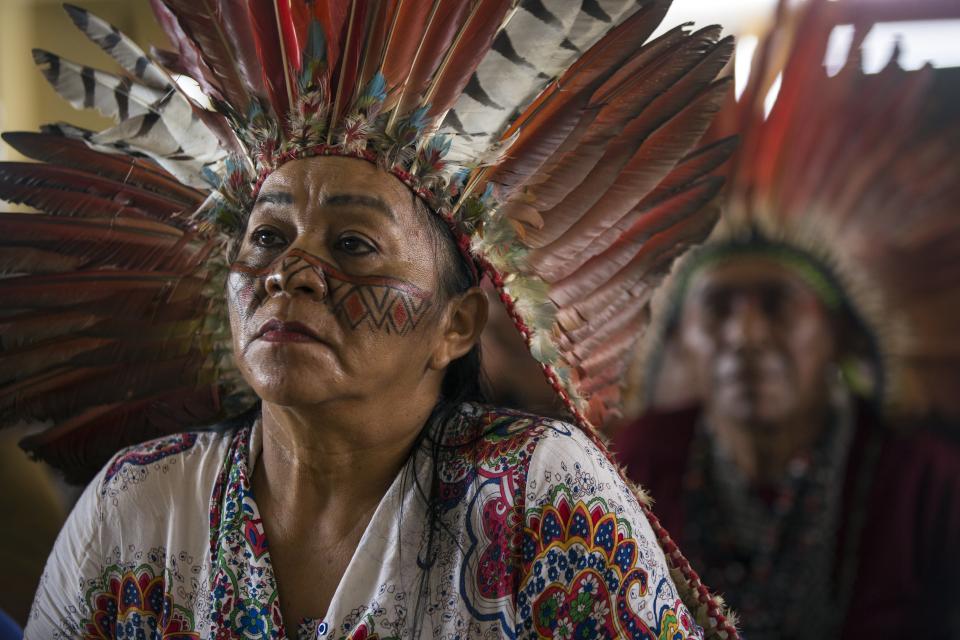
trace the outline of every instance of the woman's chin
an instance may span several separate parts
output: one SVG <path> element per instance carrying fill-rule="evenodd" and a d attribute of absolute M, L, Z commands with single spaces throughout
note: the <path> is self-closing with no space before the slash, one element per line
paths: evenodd
<path fill-rule="evenodd" d="M 248 370 L 245 376 L 248 383 L 260 399 L 269 403 L 284 406 L 295 406 L 314 405 L 337 397 L 338 379 L 328 368 L 287 365 L 283 368 L 267 367 L 259 367 Z"/>
<path fill-rule="evenodd" d="M 315 405 L 331 400 L 335 396 L 325 392 L 330 389 L 321 384 L 311 386 L 295 383 L 285 384 L 255 385 L 254 390 L 259 398 L 263 401 L 270 404 L 289 407 Z"/>

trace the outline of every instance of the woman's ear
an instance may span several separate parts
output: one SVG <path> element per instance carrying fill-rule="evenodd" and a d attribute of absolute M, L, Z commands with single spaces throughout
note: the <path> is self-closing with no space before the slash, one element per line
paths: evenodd
<path fill-rule="evenodd" d="M 443 370 L 453 361 L 465 355 L 479 340 L 486 323 L 488 314 L 488 299 L 480 287 L 473 287 L 452 300 L 446 317 L 444 329 L 439 342 L 428 365 L 435 370 Z"/>

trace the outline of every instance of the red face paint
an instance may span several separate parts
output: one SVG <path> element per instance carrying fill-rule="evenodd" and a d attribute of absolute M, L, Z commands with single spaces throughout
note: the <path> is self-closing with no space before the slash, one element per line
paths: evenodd
<path fill-rule="evenodd" d="M 252 298 L 257 279 L 276 275 L 287 282 L 305 269 L 313 269 L 323 280 L 327 289 L 326 296 L 335 315 L 352 329 L 367 328 L 403 336 L 415 329 L 432 305 L 432 294 L 404 280 L 387 276 L 357 276 L 346 274 L 318 257 L 299 249 L 292 249 L 263 268 L 257 268 L 238 262 L 230 266 L 231 272 L 248 276 L 236 285 L 237 301 L 241 304 Z"/>

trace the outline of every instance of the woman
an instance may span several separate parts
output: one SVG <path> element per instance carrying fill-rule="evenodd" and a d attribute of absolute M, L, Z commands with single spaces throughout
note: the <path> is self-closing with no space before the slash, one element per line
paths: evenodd
<path fill-rule="evenodd" d="M 525 117 L 524 131 L 513 137 L 510 156 L 473 162 L 473 173 L 443 173 L 449 145 L 433 134 L 457 112 L 467 119 L 465 85 L 483 81 L 483 53 L 517 21 L 538 17 L 534 8 L 514 11 L 501 31 L 509 3 L 492 4 L 480 20 L 466 2 L 421 16 L 423 49 L 440 48 L 425 75 L 419 52 L 398 73 L 390 26 L 381 53 L 372 29 L 413 21 L 416 7 L 379 5 L 366 16 L 351 3 L 341 29 L 324 13 L 305 32 L 297 18 L 280 11 L 254 28 L 279 23 L 281 51 L 306 40 L 301 57 L 282 57 L 286 96 L 242 72 L 253 67 L 217 57 L 194 7 L 169 1 L 158 12 L 181 46 L 181 63 L 202 50 L 223 127 L 237 147 L 252 150 L 247 168 L 228 161 L 214 214 L 200 207 L 191 234 L 217 223 L 228 255 L 226 294 L 234 362 L 260 403 L 216 430 L 182 433 L 129 448 L 113 457 L 86 490 L 58 540 L 36 598 L 26 637 L 470 637 L 661 637 L 735 637 L 735 632 L 667 536 L 625 482 L 588 425 L 613 407 L 610 352 L 597 367 L 579 350 L 608 325 L 569 326 L 563 344 L 556 318 L 591 298 L 547 249 L 536 256 L 529 247 L 574 241 L 567 227 L 512 220 L 495 212 L 510 202 L 507 185 L 552 184 L 531 158 L 546 151 L 558 176 L 564 159 L 555 117 L 585 126 L 566 133 L 566 144 L 615 149 L 569 167 L 582 183 L 572 194 L 603 194 L 591 171 L 608 163 L 603 179 L 628 213 L 672 175 L 692 176 L 680 162 L 695 145 L 725 86 L 710 83 L 730 52 L 715 30 L 642 46 L 666 7 L 620 8 L 614 28 Z M 581 427 L 482 405 L 477 342 L 488 313 L 479 278 L 488 275 Z M 632 235 L 604 289 L 590 268 L 619 235 L 578 256 L 603 296 L 649 284 L 682 246 L 714 223 L 697 205 L 689 214 L 696 231 L 659 220 L 674 235 L 648 254 Z M 644 110 L 654 87 L 634 87 L 618 69 L 656 61 L 666 43 L 692 56 L 672 82 L 678 87 L 667 104 Z M 163 154 L 141 125 L 127 143 L 176 172 L 192 160 L 181 152 Z M 209 16 L 231 37 L 242 37 L 242 24 L 226 4 Z M 642 190 L 624 187 L 645 162 L 662 173 Z M 607 304 L 634 331 L 645 309 Z M 671 140 L 654 162 L 642 159 L 646 139 Z M 609 106 L 593 129 L 590 96 Z M 47 78 L 69 93 L 63 62 Z M 256 52 L 268 78 L 277 61 L 261 48 Z M 584 49 L 609 28 L 592 26 L 593 37 L 579 31 Z M 567 23 L 582 27 L 591 17 L 574 9 Z M 580 403 L 572 394 L 595 389 L 593 404 Z M 567 193 L 550 198 L 576 213 Z M 317 32 L 342 35 L 343 50 Z M 97 24 L 86 14 L 77 20 L 89 33 Z M 449 79 L 452 62 L 472 63 Z M 603 214 L 612 202 L 580 209 Z M 367 59 L 381 65 L 365 81 Z M 358 60 L 350 43 L 369 47 Z M 104 147 L 107 134 L 85 138 Z M 666 201 L 686 185 L 674 181 Z M 118 35 L 103 45 L 115 54 Z"/>

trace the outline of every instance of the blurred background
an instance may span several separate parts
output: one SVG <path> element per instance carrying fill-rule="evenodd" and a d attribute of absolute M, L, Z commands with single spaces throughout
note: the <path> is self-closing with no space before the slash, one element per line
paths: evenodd
<path fill-rule="evenodd" d="M 30 49 L 44 48 L 76 62 L 106 69 L 115 68 L 107 56 L 77 30 L 62 9 L 61 3 L 53 0 L 0 0 L 0 131 L 32 131 L 44 124 L 63 121 L 99 131 L 112 123 L 91 110 L 78 112 L 57 96 L 34 65 Z M 45 559 L 61 524 L 77 494 L 39 464 L 31 463 L 15 444 L 28 427 L 0 430 L 0 514 L 0 539 L 6 541 L 0 553 L 0 606 L 22 625 Z M 899 46 L 901 67 L 910 71 L 928 63 L 937 68 L 960 67 L 960 19 L 950 17 L 958 13 L 958 0 L 928 0 L 916 3 L 906 0 L 837 0 L 853 16 L 868 10 L 876 23 L 863 40 L 863 71 L 877 74 Z M 675 0 L 661 30 L 688 21 L 700 26 L 717 22 L 738 39 L 735 69 L 735 92 L 739 95 L 746 86 L 752 55 L 775 15 L 777 0 L 738 0 L 732 3 L 715 0 Z M 499 397 L 516 406 L 553 413 L 551 394 L 513 331 L 496 329 L 507 320 L 494 317 L 495 328 L 485 338 L 491 377 Z M 169 47 L 154 20 L 147 0 L 76 0 L 76 4 L 104 18 L 145 46 Z M 832 31 L 822 61 L 828 73 L 837 73 L 850 55 L 854 27 L 841 22 Z M 780 87 L 775 78 L 765 98 L 766 111 L 772 110 Z M 11 147 L 1 144 L 0 160 L 22 160 Z M 638 401 L 629 405 L 623 422 L 629 422 L 641 408 Z M 688 389 L 682 380 L 668 381 L 665 392 Z M 4 210 L 25 210 L 17 205 L 6 205 Z M 904 6 L 910 5 L 909 19 L 905 19 Z M 684 400 L 667 398 L 667 404 Z M 635 388 L 641 383 L 632 379 Z"/>

